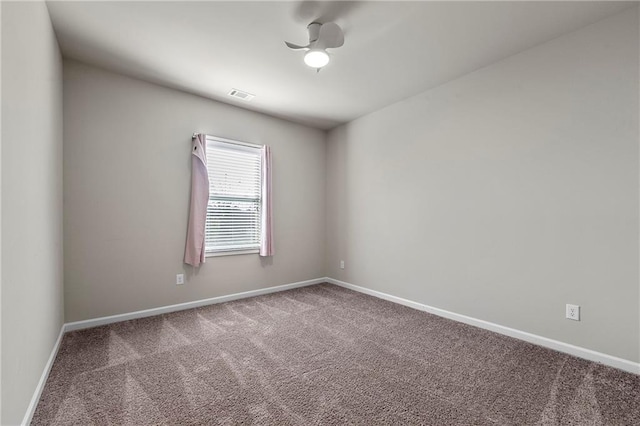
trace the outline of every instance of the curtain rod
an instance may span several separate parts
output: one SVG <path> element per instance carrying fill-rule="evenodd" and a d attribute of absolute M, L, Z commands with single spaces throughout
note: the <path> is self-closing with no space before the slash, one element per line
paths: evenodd
<path fill-rule="evenodd" d="M 243 146 L 255 148 L 261 148 L 265 145 L 256 144 L 240 141 L 228 139 L 210 135 L 204 134 L 206 136 L 204 137 L 208 138 L 222 142 L 238 145 Z M 199 135 L 203 134 L 203 133 L 194 132 L 192 136 L 192 139 Z"/>

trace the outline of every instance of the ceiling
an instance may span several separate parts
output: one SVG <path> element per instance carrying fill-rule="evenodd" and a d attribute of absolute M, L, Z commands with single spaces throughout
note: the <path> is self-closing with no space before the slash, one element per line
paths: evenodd
<path fill-rule="evenodd" d="M 322 2 L 316 1 L 262 2 L 47 2 L 64 58 L 71 58 L 134 77 L 322 129 L 328 129 L 468 73 L 526 49 L 631 7 L 634 2 L 390 2 Z M 332 62 L 318 73 L 303 63 L 303 53 L 286 49 L 284 40 L 303 45 L 308 41 L 306 25 L 315 20 L 338 23 L 345 31 L 345 45 L 331 52 Z M 257 95 L 250 103 L 226 95 L 233 87 Z"/>

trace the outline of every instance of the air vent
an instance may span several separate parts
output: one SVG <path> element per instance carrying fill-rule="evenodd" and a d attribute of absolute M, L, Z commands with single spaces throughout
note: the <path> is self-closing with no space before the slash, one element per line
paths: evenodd
<path fill-rule="evenodd" d="M 255 95 L 236 89 L 232 89 L 228 94 L 233 97 L 246 101 L 249 101 L 255 97 Z"/>

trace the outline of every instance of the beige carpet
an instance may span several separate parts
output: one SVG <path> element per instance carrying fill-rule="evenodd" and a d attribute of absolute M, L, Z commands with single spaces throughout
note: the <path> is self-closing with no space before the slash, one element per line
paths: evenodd
<path fill-rule="evenodd" d="M 66 334 L 33 420 L 33 425 L 148 424 L 271 424 L 275 425 L 400 424 L 466 425 L 471 424 L 640 425 L 640 377 L 327 284 L 323 284 L 290 291 L 100 327 Z"/>

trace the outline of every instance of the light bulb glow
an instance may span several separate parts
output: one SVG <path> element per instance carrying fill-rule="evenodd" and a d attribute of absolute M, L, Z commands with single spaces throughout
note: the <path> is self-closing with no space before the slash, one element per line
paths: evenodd
<path fill-rule="evenodd" d="M 321 68 L 329 63 L 329 56 L 326 51 L 322 50 L 311 50 L 306 53 L 304 57 L 304 61 L 309 67 L 316 68 Z"/>

